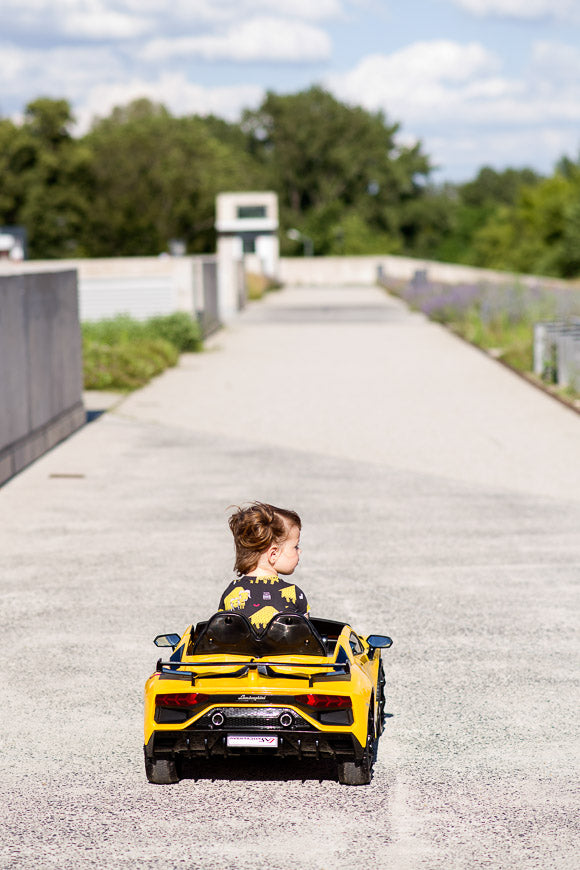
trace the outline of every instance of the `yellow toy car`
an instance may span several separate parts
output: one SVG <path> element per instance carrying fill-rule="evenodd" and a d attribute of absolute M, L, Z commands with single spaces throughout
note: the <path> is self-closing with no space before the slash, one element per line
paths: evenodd
<path fill-rule="evenodd" d="M 154 642 L 159 647 L 170 647 L 173 651 L 168 661 L 159 661 L 145 688 L 145 769 L 149 783 L 164 784 L 179 782 L 186 765 L 195 765 L 195 760 L 252 754 L 325 760 L 336 764 L 339 782 L 352 786 L 370 783 L 379 738 L 384 728 L 385 680 L 380 651 L 393 645 L 390 638 L 380 635 L 360 636 L 346 623 L 285 613 L 275 615 L 263 631 L 257 633 L 245 616 L 235 612 L 218 612 L 205 622 L 187 628 L 183 635 L 158 635 Z"/>

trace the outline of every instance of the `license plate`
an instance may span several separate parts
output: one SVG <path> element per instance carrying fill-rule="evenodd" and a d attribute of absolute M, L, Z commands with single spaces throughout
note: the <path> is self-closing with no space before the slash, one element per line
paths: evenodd
<path fill-rule="evenodd" d="M 278 747 L 278 735 L 253 735 L 229 734 L 227 737 L 227 747 L 257 747 L 274 748 Z"/>

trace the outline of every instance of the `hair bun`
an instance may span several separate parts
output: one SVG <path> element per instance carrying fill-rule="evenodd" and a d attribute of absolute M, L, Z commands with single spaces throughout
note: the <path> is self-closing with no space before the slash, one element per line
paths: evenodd
<path fill-rule="evenodd" d="M 287 537 L 290 527 L 295 526 L 301 529 L 301 520 L 297 513 L 262 502 L 253 502 L 250 506 L 243 508 L 239 507 L 229 518 L 229 526 L 233 534 L 236 551 L 235 570 L 241 575 L 255 568 L 260 554 L 264 552 L 273 544 L 283 540 Z"/>

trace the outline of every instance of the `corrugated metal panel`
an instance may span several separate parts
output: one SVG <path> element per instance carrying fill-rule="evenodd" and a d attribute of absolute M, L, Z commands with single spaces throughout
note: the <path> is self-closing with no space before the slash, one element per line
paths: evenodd
<path fill-rule="evenodd" d="M 136 278 L 118 278 L 94 279 L 80 278 L 79 283 L 80 320 L 95 320 L 112 317 L 118 314 L 126 313 L 137 319 L 145 319 L 151 316 L 169 314 L 178 309 L 177 291 L 171 276 L 146 277 Z"/>

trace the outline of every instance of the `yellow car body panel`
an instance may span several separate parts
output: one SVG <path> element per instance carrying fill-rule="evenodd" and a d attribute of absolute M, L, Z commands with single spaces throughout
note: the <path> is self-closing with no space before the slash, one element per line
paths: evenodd
<path fill-rule="evenodd" d="M 160 661 L 145 685 L 144 736 L 147 776 L 153 782 L 177 781 L 180 777 L 176 772 L 184 761 L 253 752 L 253 741 L 264 740 L 266 748 L 258 747 L 260 753 L 329 759 L 358 771 L 362 763 L 370 768 L 369 745 L 381 735 L 384 704 L 380 650 L 372 647 L 347 624 L 278 614 L 260 636 L 248 631 L 244 620 L 221 613 L 196 628 L 189 626 L 175 645 L 169 662 Z M 278 636 L 289 651 L 281 652 L 275 647 Z M 237 630 L 242 640 L 223 641 Z M 158 771 L 170 771 L 165 780 Z M 212 643 L 221 649 L 212 653 Z"/>

